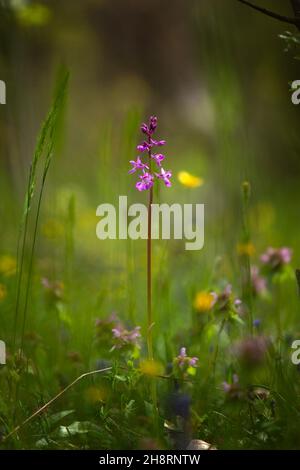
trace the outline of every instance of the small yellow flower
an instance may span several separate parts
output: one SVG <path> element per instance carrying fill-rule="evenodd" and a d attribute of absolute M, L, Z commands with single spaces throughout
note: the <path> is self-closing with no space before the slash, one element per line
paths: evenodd
<path fill-rule="evenodd" d="M 245 255 L 252 256 L 254 255 L 256 250 L 255 249 L 254 245 L 250 242 L 246 243 L 241 243 L 237 245 L 237 252 L 240 256 Z"/>
<path fill-rule="evenodd" d="M 203 291 L 197 293 L 193 304 L 196 311 L 203 313 L 208 311 L 211 310 L 215 302 L 215 298 L 213 294 L 214 293 L 210 293 L 204 292 Z"/>
<path fill-rule="evenodd" d="M 178 179 L 181 184 L 186 187 L 191 188 L 195 188 L 199 187 L 203 185 L 204 181 L 202 178 L 195 176 L 185 171 L 182 171 L 178 173 Z"/>
<path fill-rule="evenodd" d="M 162 364 L 156 361 L 150 360 L 145 360 L 140 362 L 140 370 L 143 374 L 151 376 L 157 376 L 162 374 L 163 372 L 163 368 Z"/>
<path fill-rule="evenodd" d="M 108 394 L 106 389 L 103 387 L 96 387 L 90 386 L 92 387 L 87 388 L 85 392 L 85 396 L 86 400 L 87 401 L 91 403 L 104 402 L 106 399 Z"/>
<path fill-rule="evenodd" d="M 15 274 L 16 270 L 16 259 L 13 257 L 9 255 L 4 255 L 0 257 L 0 273 L 5 275 L 6 276 L 10 276 Z"/>
<path fill-rule="evenodd" d="M 5 286 L 6 285 L 0 284 L 0 302 L 5 299 L 5 298 L 7 294 L 7 290 Z"/>

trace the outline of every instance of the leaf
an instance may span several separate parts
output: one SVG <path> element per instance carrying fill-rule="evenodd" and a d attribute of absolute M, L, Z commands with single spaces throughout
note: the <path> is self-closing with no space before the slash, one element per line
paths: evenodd
<path fill-rule="evenodd" d="M 59 318 L 62 323 L 71 328 L 72 324 L 72 319 L 67 310 L 66 306 L 61 302 L 57 302 L 56 306 L 57 306 Z"/>
<path fill-rule="evenodd" d="M 195 376 L 196 374 L 196 368 L 192 367 L 188 367 L 187 372 L 190 376 Z"/>
<path fill-rule="evenodd" d="M 134 412 L 135 408 L 135 400 L 131 400 L 126 404 L 124 412 L 125 418 L 129 418 L 132 413 Z"/>
<path fill-rule="evenodd" d="M 237 323 L 241 325 L 245 325 L 245 323 L 239 315 L 235 313 L 231 313 L 230 317 L 230 321 L 231 319 L 232 321 Z"/>
<path fill-rule="evenodd" d="M 283 269 L 278 272 L 275 273 L 273 277 L 273 283 L 276 284 L 281 284 L 294 279 L 294 274 L 293 270 L 291 266 L 285 266 Z"/>
<path fill-rule="evenodd" d="M 189 444 L 187 448 L 187 450 L 194 450 L 192 451 L 199 450 L 217 450 L 216 447 L 209 443 L 205 441 L 198 439 L 193 439 Z"/>
<path fill-rule="evenodd" d="M 99 428 L 95 425 L 88 421 L 76 421 L 74 422 L 68 426 L 60 426 L 59 429 L 58 436 L 62 438 L 66 438 L 80 434 L 86 434 L 93 430 L 98 430 Z"/>
<path fill-rule="evenodd" d="M 44 438 L 43 438 L 39 440 L 35 443 L 35 446 L 38 448 L 44 448 L 49 446 L 49 445 L 48 441 Z"/>
<path fill-rule="evenodd" d="M 125 376 L 115 375 L 114 374 L 114 379 L 122 382 L 126 382 L 126 378 Z"/>
<path fill-rule="evenodd" d="M 68 416 L 76 411 L 74 410 L 63 410 L 63 411 L 53 414 L 52 415 L 48 417 L 48 423 L 52 426 L 54 425 L 62 419 L 67 416 Z"/>

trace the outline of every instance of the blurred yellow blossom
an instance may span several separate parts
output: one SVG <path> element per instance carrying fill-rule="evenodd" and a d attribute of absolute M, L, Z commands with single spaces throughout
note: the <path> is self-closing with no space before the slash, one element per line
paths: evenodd
<path fill-rule="evenodd" d="M 140 369 L 143 374 L 151 376 L 157 376 L 162 374 L 163 372 L 163 368 L 162 364 L 156 361 L 150 360 L 145 360 L 140 362 Z"/>
<path fill-rule="evenodd" d="M 15 257 L 13 257 L 9 255 L 2 255 L 0 258 L 0 273 L 5 275 L 6 276 L 10 276 L 15 274 L 17 265 Z"/>
<path fill-rule="evenodd" d="M 180 171 L 178 174 L 178 180 L 182 185 L 187 187 L 190 188 L 195 188 L 199 187 L 203 185 L 204 181 L 202 178 L 195 176 L 185 171 Z"/>
<path fill-rule="evenodd" d="M 0 302 L 5 299 L 5 298 L 7 294 L 7 290 L 5 286 L 6 285 L 0 284 Z"/>
<path fill-rule="evenodd" d="M 256 251 L 254 246 L 253 243 L 249 242 L 247 243 L 239 243 L 237 246 L 237 252 L 240 256 L 245 255 L 252 256 L 255 254 L 255 250 Z"/>
<path fill-rule="evenodd" d="M 92 387 L 94 386 L 87 388 L 85 392 L 85 397 L 87 401 L 91 403 L 104 402 L 107 397 L 108 393 L 106 388 L 102 387 Z"/>
<path fill-rule="evenodd" d="M 213 293 L 209 293 L 202 291 L 197 293 L 193 304 L 196 311 L 201 312 L 203 313 L 208 311 L 211 310 L 214 305 L 215 301 L 215 297 Z"/>

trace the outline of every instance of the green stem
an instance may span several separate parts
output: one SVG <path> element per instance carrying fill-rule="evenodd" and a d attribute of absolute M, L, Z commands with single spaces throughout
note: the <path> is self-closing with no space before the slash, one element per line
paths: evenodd
<path fill-rule="evenodd" d="M 217 336 L 216 346 L 215 348 L 213 360 L 213 377 L 215 377 L 216 366 L 219 350 L 219 343 L 221 335 L 225 326 L 226 320 L 226 318 L 223 318 Z"/>
<path fill-rule="evenodd" d="M 153 326 L 152 305 L 152 214 L 153 192 L 153 187 L 151 187 L 149 191 L 148 208 L 148 225 L 147 248 L 147 324 L 147 336 L 148 358 L 149 360 L 153 360 L 153 347 L 152 330 Z M 149 167 L 149 171 L 151 174 L 151 148 L 148 152 Z M 149 135 L 149 144 L 151 141 Z"/>
<path fill-rule="evenodd" d="M 21 355 L 23 350 L 24 344 L 24 339 L 26 322 L 28 303 L 31 284 L 33 265 L 33 261 L 37 235 L 38 224 L 41 206 L 42 199 L 44 188 L 47 171 L 43 177 L 42 184 L 39 196 L 36 216 L 34 229 L 33 240 L 30 255 L 29 268 L 26 287 L 25 298 L 22 327 L 21 334 L 21 344 L 20 353 Z"/>
<path fill-rule="evenodd" d="M 152 221 L 152 215 L 153 189 L 151 187 L 149 191 L 148 212 L 148 227 L 147 250 L 147 316 L 148 324 L 147 333 L 148 355 L 149 360 L 153 360 L 153 351 L 152 330 L 153 326 L 152 305 L 152 241 L 151 237 Z"/>
<path fill-rule="evenodd" d="M 154 323 L 153 323 L 152 300 L 152 214 L 153 192 L 153 187 L 149 188 L 148 211 L 148 225 L 147 248 L 147 324 L 147 337 L 148 359 L 153 362 L 153 338 L 152 331 Z M 154 410 L 154 421 L 156 432 L 158 433 L 159 426 L 158 425 L 158 417 L 157 396 L 156 383 L 154 378 L 151 379 L 150 388 L 151 397 Z M 151 174 L 151 148 L 148 152 L 149 167 L 149 171 Z M 149 144 L 151 141 L 149 135 Z"/>
<path fill-rule="evenodd" d="M 25 248 L 27 235 L 28 219 L 28 212 L 25 217 L 24 229 L 23 233 L 22 242 L 21 252 L 20 265 L 19 262 L 19 245 L 20 241 L 18 240 L 17 257 L 17 276 L 16 297 L 16 301 L 14 317 L 13 339 L 12 346 L 12 350 L 14 354 L 15 352 L 17 329 L 18 317 L 20 301 L 21 287 L 23 275 L 24 260 L 25 254 Z M 19 240 L 20 240 L 22 227 L 20 229 Z"/>
<path fill-rule="evenodd" d="M 249 330 L 251 337 L 253 334 L 253 306 L 251 272 L 251 268 L 250 255 L 246 252 L 242 257 L 243 281 L 243 296 L 248 306 L 249 312 Z M 243 243 L 249 244 L 251 240 L 249 227 L 248 214 L 250 194 L 250 186 L 249 182 L 245 181 L 242 185 L 242 213 L 243 235 Z"/>

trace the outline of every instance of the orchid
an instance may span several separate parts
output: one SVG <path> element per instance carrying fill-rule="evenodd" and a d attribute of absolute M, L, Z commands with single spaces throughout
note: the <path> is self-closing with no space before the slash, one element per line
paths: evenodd
<path fill-rule="evenodd" d="M 136 161 L 132 160 L 131 159 L 130 164 L 132 165 L 132 169 L 127 173 L 131 174 L 135 172 L 139 169 L 149 169 L 149 168 L 146 164 L 142 163 L 142 162 L 139 156 L 138 156 Z"/>
<path fill-rule="evenodd" d="M 153 185 L 153 177 L 150 173 L 146 172 L 143 173 L 143 174 L 138 177 L 142 180 L 136 183 L 136 188 L 140 191 L 146 190 L 150 189 Z"/>
<path fill-rule="evenodd" d="M 156 163 L 159 167 L 161 167 L 161 163 L 165 158 L 166 157 L 162 154 L 152 154 L 151 157 Z"/>
<path fill-rule="evenodd" d="M 138 145 L 137 148 L 137 150 L 142 152 L 147 151 L 149 151 L 151 149 L 152 145 L 148 143 L 145 140 L 143 143 Z"/>
<path fill-rule="evenodd" d="M 161 169 L 161 173 L 159 174 L 156 173 L 156 176 L 161 179 L 163 179 L 164 183 L 165 183 L 166 187 L 170 187 L 171 185 L 170 179 L 172 175 L 173 174 L 169 171 L 165 171 L 162 167 Z"/>
<path fill-rule="evenodd" d="M 157 128 L 157 122 L 158 120 L 156 116 L 151 116 L 148 123 L 149 124 L 143 123 L 140 128 L 142 133 L 146 135 L 147 139 L 137 146 L 137 150 L 142 153 L 147 153 L 148 159 L 147 163 L 143 162 L 139 155 L 136 160 L 131 160 L 130 163 L 132 167 L 129 171 L 130 174 L 134 173 L 138 170 L 143 171 L 139 176 L 140 181 L 137 182 L 135 186 L 138 191 L 143 191 L 151 189 L 154 185 L 155 179 L 164 181 L 166 187 L 170 187 L 171 183 L 170 179 L 172 175 L 171 171 L 162 169 L 162 162 L 166 159 L 164 154 L 152 152 L 153 147 L 160 147 L 165 145 L 167 141 L 153 139 L 153 135 Z M 151 166 L 152 160 L 159 169 L 159 173 L 152 171 Z"/>
<path fill-rule="evenodd" d="M 161 140 L 157 141 L 158 140 L 151 139 L 150 142 L 151 142 L 151 146 L 163 146 L 167 143 L 166 142 L 165 140 Z"/>

